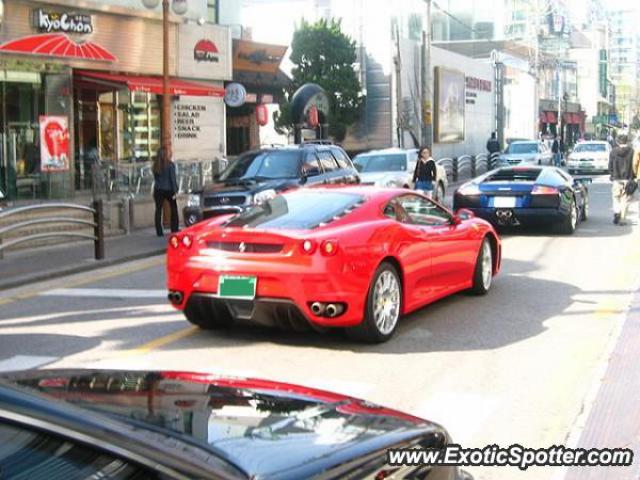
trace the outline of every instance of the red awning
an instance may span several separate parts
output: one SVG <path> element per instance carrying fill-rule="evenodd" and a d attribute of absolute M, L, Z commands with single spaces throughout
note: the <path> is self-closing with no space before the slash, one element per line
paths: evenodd
<path fill-rule="evenodd" d="M 46 34 L 28 36 L 10 41 L 0 45 L 0 51 L 25 54 L 49 56 L 67 58 L 78 58 L 83 59 L 113 62 L 117 60 L 116 57 L 104 48 L 90 41 L 78 43 L 69 38 L 66 34 L 58 33 Z"/>
<path fill-rule="evenodd" d="M 125 86 L 131 91 L 144 92 L 158 94 L 163 94 L 163 82 L 162 77 L 150 76 L 143 76 L 119 74 L 113 74 L 105 72 L 87 71 L 76 71 L 76 76 L 83 81 L 97 83 L 103 85 L 111 85 L 115 88 Z M 203 96 L 224 97 L 224 88 L 204 84 L 172 78 L 171 77 L 169 85 L 169 94 L 174 95 Z"/>

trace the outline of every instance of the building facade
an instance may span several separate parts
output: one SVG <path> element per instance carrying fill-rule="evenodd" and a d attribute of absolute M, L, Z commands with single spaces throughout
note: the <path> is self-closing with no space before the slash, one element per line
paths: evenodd
<path fill-rule="evenodd" d="M 162 15 L 145 9 L 141 1 L 96 1 L 46 0 L 35 1 L 5 0 L 0 39 L 0 81 L 2 108 L 0 126 L 0 188 L 9 199 L 68 197 L 79 191 L 91 189 L 93 164 L 112 166 L 141 164 L 152 158 L 159 146 L 161 137 L 160 112 L 162 85 Z M 175 160 L 207 159 L 225 154 L 224 81 L 231 79 L 231 40 L 228 28 L 209 23 L 203 16 L 208 14 L 208 2 L 189 2 L 191 8 L 184 17 L 170 15 L 169 37 L 172 108 L 172 132 Z"/>

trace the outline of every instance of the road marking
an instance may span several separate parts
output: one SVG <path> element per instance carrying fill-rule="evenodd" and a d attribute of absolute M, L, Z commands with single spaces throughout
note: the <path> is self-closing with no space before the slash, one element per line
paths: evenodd
<path fill-rule="evenodd" d="M 117 357 L 126 356 L 141 355 L 170 344 L 193 335 L 200 330 L 197 326 L 192 326 L 158 338 L 132 349 L 123 351 L 118 354 Z"/>
<path fill-rule="evenodd" d="M 109 270 L 102 273 L 91 272 L 86 272 L 79 274 L 82 278 L 66 282 L 59 284 L 55 281 L 45 281 L 34 284 L 27 287 L 30 293 L 18 293 L 0 298 L 0 306 L 15 302 L 20 300 L 24 300 L 39 296 L 48 285 L 54 285 L 61 288 L 72 288 L 107 279 L 120 276 L 158 266 L 163 264 L 165 260 L 165 255 L 159 255 L 148 260 L 142 261 L 135 261 L 132 265 L 126 264 L 122 266 L 102 267 Z M 24 288 L 18 290 L 26 290 Z"/>
<path fill-rule="evenodd" d="M 44 296 L 84 297 L 113 298 L 157 298 L 166 299 L 167 291 L 163 289 L 113 289 L 91 288 L 61 288 L 43 292 L 39 295 Z"/>
<path fill-rule="evenodd" d="M 0 372 L 5 372 L 17 370 L 26 370 L 39 367 L 40 366 L 51 363 L 59 358 L 58 357 L 40 356 L 17 355 L 8 359 L 0 361 Z"/>

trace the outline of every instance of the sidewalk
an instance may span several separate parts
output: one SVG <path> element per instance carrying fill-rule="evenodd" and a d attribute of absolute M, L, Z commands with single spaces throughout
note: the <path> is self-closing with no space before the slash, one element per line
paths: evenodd
<path fill-rule="evenodd" d="M 135 231 L 128 235 L 109 237 L 105 238 L 105 260 L 96 261 L 94 257 L 94 242 L 71 242 L 66 245 L 51 246 L 5 253 L 4 259 L 0 259 L 0 290 L 23 286 L 35 282 L 86 271 L 164 253 L 169 235 L 166 231 L 164 237 L 157 237 L 154 228 L 150 228 Z"/>

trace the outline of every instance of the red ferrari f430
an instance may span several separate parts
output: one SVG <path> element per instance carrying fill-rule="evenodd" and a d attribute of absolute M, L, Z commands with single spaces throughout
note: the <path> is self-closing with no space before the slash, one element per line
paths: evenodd
<path fill-rule="evenodd" d="M 172 304 L 183 312 L 190 322 L 204 329 L 228 327 L 239 319 L 297 329 L 311 326 L 319 330 L 342 326 L 355 339 L 370 342 L 384 342 L 393 336 L 401 316 L 450 294 L 469 289 L 478 294 L 487 294 L 501 261 L 501 242 L 491 225 L 463 209 L 455 214 L 428 198 L 415 191 L 358 186 L 309 188 L 284 193 L 238 215 L 220 217 L 194 225 L 171 237 L 168 248 L 168 296 Z"/>

